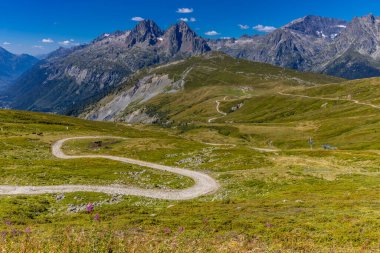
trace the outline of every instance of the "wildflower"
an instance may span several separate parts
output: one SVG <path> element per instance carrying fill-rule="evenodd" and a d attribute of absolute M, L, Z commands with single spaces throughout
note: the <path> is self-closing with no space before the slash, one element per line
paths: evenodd
<path fill-rule="evenodd" d="M 169 228 L 165 228 L 164 231 L 165 234 L 170 234 L 171 233 L 171 229 Z"/>
<path fill-rule="evenodd" d="M 8 232 L 7 231 L 3 231 L 0 233 L 2 238 L 5 238 L 8 234 Z"/>
<path fill-rule="evenodd" d="M 25 233 L 31 233 L 31 229 L 29 227 L 25 229 Z"/>
<path fill-rule="evenodd" d="M 12 224 L 10 221 L 5 221 L 5 224 L 9 226 Z"/>
<path fill-rule="evenodd" d="M 94 205 L 92 203 L 88 203 L 90 204 L 87 204 L 86 209 L 88 213 L 90 213 L 94 211 Z"/>
<path fill-rule="evenodd" d="M 98 212 L 96 215 L 95 213 L 94 220 L 94 221 L 98 221 L 99 223 L 100 219 L 100 216 Z"/>
<path fill-rule="evenodd" d="M 274 225 L 269 223 L 266 223 L 266 227 L 269 228 L 275 227 L 274 226 Z"/>
<path fill-rule="evenodd" d="M 178 232 L 181 233 L 183 233 L 185 230 L 186 229 L 182 226 L 178 228 Z"/>

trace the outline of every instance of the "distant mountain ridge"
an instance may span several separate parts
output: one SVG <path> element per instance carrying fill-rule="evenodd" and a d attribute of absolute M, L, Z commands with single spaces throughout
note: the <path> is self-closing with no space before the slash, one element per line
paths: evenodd
<path fill-rule="evenodd" d="M 184 21 L 172 26 L 164 32 L 152 20 L 145 20 L 139 23 L 132 31 L 119 31 L 112 34 L 103 34 L 88 45 L 80 46 L 70 49 L 60 49 L 54 52 L 34 68 L 23 75 L 8 93 L 17 95 L 11 104 L 12 108 L 61 113 L 68 114 L 92 100 L 100 98 L 110 90 L 116 87 L 125 80 L 133 73 L 145 67 L 203 53 L 211 50 L 205 40 L 194 33 Z"/>
<path fill-rule="evenodd" d="M 5 48 L 0 47 L 0 90 L 4 89 L 9 85 L 23 73 L 37 62 L 38 62 L 38 59 L 32 56 L 26 54 L 16 55 L 11 53 L 4 49 Z"/>
<path fill-rule="evenodd" d="M 231 40 L 209 40 L 208 42 L 212 49 L 224 52 L 234 57 L 239 58 L 268 63 L 280 66 L 305 71 L 317 72 L 351 79 L 380 76 L 380 18 L 369 14 L 368 16 L 358 17 L 349 22 L 344 20 L 314 16 L 307 16 L 303 18 L 295 20 L 269 34 L 259 36 L 247 37 Z"/>
<path fill-rule="evenodd" d="M 75 114 L 88 104 L 97 101 L 126 81 L 132 78 L 132 74 L 152 65 L 166 63 L 213 51 L 220 51 L 237 58 L 266 63 L 302 71 L 321 73 L 351 79 L 376 76 L 380 76 L 380 18 L 371 15 L 355 18 L 349 22 L 344 20 L 314 16 L 307 16 L 293 21 L 268 34 L 251 36 L 247 35 L 237 39 L 205 39 L 199 36 L 184 22 L 178 23 L 163 31 L 157 24 L 150 20 L 141 21 L 131 31 L 119 31 L 103 34 L 88 44 L 68 49 L 62 48 L 54 52 L 19 78 L 8 92 L 13 98 L 11 108 L 70 114 Z"/>

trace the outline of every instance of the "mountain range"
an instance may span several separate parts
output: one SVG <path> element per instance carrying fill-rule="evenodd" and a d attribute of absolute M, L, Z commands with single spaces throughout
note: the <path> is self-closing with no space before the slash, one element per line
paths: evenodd
<path fill-rule="evenodd" d="M 380 18 L 370 15 L 362 17 L 358 17 L 349 22 L 333 18 L 327 18 L 316 16 L 307 16 L 293 21 L 269 34 L 250 36 L 244 36 L 238 39 L 220 39 L 214 40 L 201 38 L 184 22 L 177 23 L 164 31 L 151 20 L 145 20 L 138 23 L 135 28 L 130 31 L 118 31 L 101 35 L 90 43 L 68 49 L 60 48 L 41 61 L 19 78 L 7 92 L 12 99 L 11 108 L 78 115 L 89 104 L 96 102 L 119 87 L 123 83 L 133 81 L 134 75 L 149 66 L 176 61 L 211 51 L 220 51 L 233 57 L 271 64 L 300 71 L 321 73 L 351 79 L 376 76 L 380 76 Z"/>
<path fill-rule="evenodd" d="M 17 94 L 12 104 L 13 108 L 70 114 L 70 110 L 83 106 L 90 101 L 98 99 L 104 94 L 124 81 L 133 73 L 145 67 L 155 64 L 164 63 L 176 59 L 180 59 L 194 55 L 201 54 L 210 50 L 205 40 L 196 35 L 185 22 L 178 23 L 164 32 L 152 21 L 146 20 L 141 22 L 132 31 L 118 31 L 111 34 L 103 34 L 87 45 L 78 46 L 70 49 L 62 48 L 54 52 L 21 77 L 10 90 L 9 94 Z"/>
<path fill-rule="evenodd" d="M 269 34 L 261 36 L 246 36 L 240 39 L 210 40 L 208 42 L 212 49 L 224 52 L 234 57 L 239 58 L 268 63 L 288 68 L 292 68 L 302 71 L 308 71 L 332 75 L 349 79 L 353 79 L 377 76 L 380 76 L 380 26 L 380 18 L 370 14 L 367 16 L 354 18 L 351 22 L 332 18 L 326 18 L 315 16 L 308 16 L 294 21 L 280 28 Z"/>
<path fill-rule="evenodd" d="M 4 49 L 5 48 L 0 47 L 0 90 L 4 89 L 14 81 L 23 73 L 27 70 L 39 60 L 32 56 L 26 54 L 18 55 L 13 54 Z"/>

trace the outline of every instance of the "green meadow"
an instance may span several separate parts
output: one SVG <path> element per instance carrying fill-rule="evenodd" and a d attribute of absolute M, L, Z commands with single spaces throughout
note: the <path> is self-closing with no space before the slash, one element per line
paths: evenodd
<path fill-rule="evenodd" d="M 0 109 L 0 172 L 2 185 L 56 185 L 61 184 L 122 185 L 150 189 L 185 189 L 194 183 L 191 179 L 156 170 L 103 159 L 84 159 L 61 160 L 51 155 L 51 145 L 56 141 L 67 137 L 86 136 L 107 136 L 100 139 L 73 140 L 65 143 L 63 150 L 68 155 L 105 154 L 125 157 L 204 172 L 216 179 L 222 187 L 216 193 L 185 201 L 170 201 L 140 197 L 78 192 L 62 194 L 0 196 L 0 247 L 3 252 L 376 252 L 380 251 L 380 159 L 379 110 L 349 101 L 334 101 L 281 95 L 277 92 L 318 97 L 348 97 L 376 105 L 380 79 L 348 81 L 319 75 L 299 73 L 256 63 L 235 62 L 217 57 L 204 63 L 191 59 L 196 72 L 191 72 L 184 91 L 172 94 L 162 94 L 146 102 L 145 106 L 172 123 L 163 125 L 133 125 L 117 122 L 95 122 L 62 116 Z M 189 66 L 176 65 L 170 69 L 172 76 Z M 223 118 L 216 110 L 216 100 L 220 100 L 220 110 L 228 114 Z M 265 82 L 257 78 L 265 72 L 269 76 Z M 95 206 L 90 212 L 85 208 L 90 202 Z M 242 107 L 234 111 L 230 109 L 242 102 Z M 209 117 L 220 117 L 212 123 L 208 123 Z M 121 141 L 110 136 L 127 137 Z M 325 149 L 322 145 L 328 145 L 333 149 Z M 206 70 L 202 64 L 209 66 Z"/>

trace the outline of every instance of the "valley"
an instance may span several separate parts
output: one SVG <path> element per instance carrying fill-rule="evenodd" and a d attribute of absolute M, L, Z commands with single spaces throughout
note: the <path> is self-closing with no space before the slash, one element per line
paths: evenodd
<path fill-rule="evenodd" d="M 109 252 L 159 253 L 168 252 L 283 253 L 380 252 L 380 17 L 370 14 L 363 16 L 341 15 L 347 20 L 304 14 L 320 5 L 326 10 L 327 3 L 276 3 L 276 11 L 266 2 L 237 1 L 232 4 L 221 1 L 199 12 L 208 2 L 174 9 L 172 1 L 120 1 L 116 4 L 68 0 L 64 3 L 17 3 L 28 8 L 27 13 L 9 3 L 0 4 L 0 17 L 13 22 L 2 22 L 5 28 L 0 30 L 0 132 L 0 252 Z M 351 4 L 335 5 L 328 2 L 329 13 L 346 11 Z M 368 13 L 362 2 L 355 13 Z M 235 14 L 236 23 L 230 23 Z"/>

